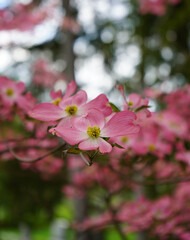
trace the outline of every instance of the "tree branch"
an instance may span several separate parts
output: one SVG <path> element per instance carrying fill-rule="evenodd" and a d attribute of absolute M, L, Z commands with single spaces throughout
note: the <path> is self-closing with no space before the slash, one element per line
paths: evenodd
<path fill-rule="evenodd" d="M 7 143 L 7 147 L 12 155 L 18 160 L 22 162 L 30 163 L 39 161 L 40 160 L 62 149 L 66 144 L 67 143 L 62 144 L 46 153 L 36 158 L 30 159 L 32 158 L 24 158 L 19 156 L 14 152 L 13 147 L 12 149 L 9 145 L 9 143 Z"/>

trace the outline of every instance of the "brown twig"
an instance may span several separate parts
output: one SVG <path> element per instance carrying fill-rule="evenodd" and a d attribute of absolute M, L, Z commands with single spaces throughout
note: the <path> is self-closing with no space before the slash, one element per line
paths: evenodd
<path fill-rule="evenodd" d="M 9 143 L 7 143 L 7 147 L 12 155 L 18 160 L 24 162 L 30 163 L 38 161 L 44 158 L 45 157 L 50 155 L 58 151 L 63 148 L 66 144 L 66 143 L 63 144 L 58 146 L 58 147 L 55 148 L 40 156 L 36 158 L 30 159 L 32 158 L 23 158 L 17 155 L 14 151 L 9 145 Z"/>
<path fill-rule="evenodd" d="M 115 169 L 110 165 L 112 164 L 110 164 L 108 165 L 111 170 L 122 177 L 123 178 L 124 178 L 129 182 L 133 184 L 135 184 L 147 186 L 161 185 L 168 184 L 176 184 L 178 183 L 190 181 L 190 176 L 179 176 L 174 178 L 166 179 L 150 180 L 136 181 L 138 180 L 129 179 L 129 175 L 128 177 L 127 175 L 122 173 L 122 172 Z"/>

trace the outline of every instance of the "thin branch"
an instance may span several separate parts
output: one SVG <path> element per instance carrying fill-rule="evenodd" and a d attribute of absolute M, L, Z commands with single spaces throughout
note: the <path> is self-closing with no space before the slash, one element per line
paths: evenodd
<path fill-rule="evenodd" d="M 89 166 L 91 165 L 86 159 L 84 155 L 82 154 L 84 153 L 80 153 L 80 155 L 83 161 Z"/>
<path fill-rule="evenodd" d="M 157 181 L 151 180 L 153 181 L 149 180 L 144 181 L 140 182 L 142 181 L 136 181 L 137 184 L 145 185 L 149 186 L 154 185 L 172 184 L 176 184 L 178 183 L 190 181 L 190 176 L 182 176 L 178 177 L 169 179 L 160 179 Z"/>
<path fill-rule="evenodd" d="M 123 178 L 127 180 L 129 182 L 133 184 L 135 184 L 147 186 L 161 185 L 168 184 L 176 184 L 178 183 L 190 181 L 190 177 L 189 175 L 187 176 L 179 176 L 174 178 L 166 179 L 150 180 L 139 181 L 131 179 L 129 179 L 129 177 L 125 174 L 124 174 L 121 172 L 115 169 L 110 165 L 112 164 L 110 164 L 108 165 L 111 170 L 122 177 Z"/>
<path fill-rule="evenodd" d="M 62 149 L 66 144 L 67 143 L 62 144 L 46 153 L 36 158 L 30 159 L 32 158 L 23 158 L 17 155 L 14 151 L 9 145 L 9 143 L 7 143 L 7 147 L 12 155 L 18 160 L 20 161 L 29 163 L 36 162 L 44 158 L 45 157 L 50 155 Z"/>

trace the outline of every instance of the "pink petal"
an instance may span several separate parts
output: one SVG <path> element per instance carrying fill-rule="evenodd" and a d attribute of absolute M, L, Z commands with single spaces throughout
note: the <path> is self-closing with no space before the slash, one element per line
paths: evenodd
<path fill-rule="evenodd" d="M 95 109 L 91 109 L 93 110 L 89 111 L 87 116 L 85 117 L 89 120 L 90 124 L 91 127 L 98 126 L 101 130 L 104 127 L 105 123 L 105 119 L 103 113 Z"/>
<path fill-rule="evenodd" d="M 130 94 L 129 97 L 129 102 L 132 102 L 134 104 L 130 107 L 134 108 L 132 107 L 138 107 L 138 105 L 139 105 L 141 100 L 141 96 L 137 94 Z"/>
<path fill-rule="evenodd" d="M 60 103 L 60 106 L 63 108 L 67 107 L 65 106 L 70 106 L 75 105 L 80 106 L 82 104 L 86 103 L 87 99 L 87 95 L 85 91 L 81 90 L 79 91 L 75 94 L 75 95 L 62 100 Z"/>
<path fill-rule="evenodd" d="M 108 153 L 112 151 L 112 147 L 108 142 L 101 138 L 99 138 L 99 151 L 102 153 Z"/>
<path fill-rule="evenodd" d="M 139 126 L 133 124 L 132 122 L 136 119 L 136 115 L 133 112 L 129 111 L 123 111 L 116 113 L 108 122 L 102 130 L 101 132 L 101 136 L 106 137 L 111 137 L 122 136 L 139 132 L 140 128 Z"/>
<path fill-rule="evenodd" d="M 41 103 L 37 105 L 32 109 L 34 110 L 29 111 L 28 115 L 32 117 L 33 118 L 43 121 L 54 121 L 62 118 L 66 116 L 66 114 L 64 110 L 57 106 L 51 103 Z"/>
<path fill-rule="evenodd" d="M 57 136 L 61 137 L 62 138 L 68 143 L 72 145 L 78 144 L 80 142 L 87 139 L 88 137 L 88 135 L 81 132 L 75 129 L 69 128 L 58 127 L 54 128 L 55 131 Z"/>
<path fill-rule="evenodd" d="M 27 98 L 26 97 L 21 95 L 21 96 L 18 97 L 16 101 L 17 101 L 18 106 L 26 112 L 30 111 L 32 109 L 31 105 L 32 106 L 31 102 L 27 100 Z"/>
<path fill-rule="evenodd" d="M 87 115 L 85 117 L 81 117 L 73 119 L 72 118 L 72 123 L 75 128 L 81 131 L 86 132 L 88 127 L 90 126 L 92 127 L 97 126 L 101 129 L 104 127 L 105 123 L 105 119 L 103 113 L 95 109 L 94 109 L 90 111 L 89 111 Z"/>
<path fill-rule="evenodd" d="M 120 92 L 122 95 L 124 101 L 128 106 L 127 100 L 126 102 L 126 97 L 124 91 L 124 87 L 121 85 L 116 85 L 116 87 Z"/>
<path fill-rule="evenodd" d="M 62 91 L 60 90 L 56 91 L 52 90 L 50 93 L 50 96 L 52 99 L 61 98 L 62 100 L 63 96 Z"/>
<path fill-rule="evenodd" d="M 65 99 L 71 96 L 76 90 L 77 86 L 75 81 L 73 80 L 72 79 L 71 83 L 68 84 L 67 87 L 66 91 L 64 95 L 63 99 Z"/>
<path fill-rule="evenodd" d="M 86 111 L 91 109 L 93 108 L 97 109 L 103 113 L 105 117 L 106 116 L 107 116 L 111 114 L 112 112 L 112 108 L 109 106 L 108 105 L 109 101 L 105 94 L 100 94 L 100 95 L 96 97 L 96 98 L 92 100 L 84 106 L 84 110 Z"/>
<path fill-rule="evenodd" d="M 57 125 L 57 127 L 71 128 L 72 126 L 71 119 L 73 118 L 69 117 L 66 117 L 62 119 Z"/>
<path fill-rule="evenodd" d="M 82 150 L 93 150 L 98 148 L 99 147 L 98 140 L 96 139 L 88 138 L 87 140 L 83 141 L 79 144 L 79 148 Z"/>
<path fill-rule="evenodd" d="M 89 125 L 90 127 L 90 121 L 85 117 L 79 117 L 75 118 L 73 118 L 71 119 L 72 125 L 75 127 L 73 128 L 80 130 L 78 131 L 86 132 L 88 127 Z"/>
<path fill-rule="evenodd" d="M 20 93 L 24 92 L 25 88 L 25 84 L 22 82 L 18 82 L 17 85 L 18 92 Z"/>

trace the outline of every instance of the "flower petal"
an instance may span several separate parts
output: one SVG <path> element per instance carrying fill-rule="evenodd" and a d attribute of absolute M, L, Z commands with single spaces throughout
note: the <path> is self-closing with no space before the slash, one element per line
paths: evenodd
<path fill-rule="evenodd" d="M 58 127 L 54 128 L 55 131 L 57 136 L 61 137 L 62 138 L 68 143 L 72 145 L 78 144 L 80 142 L 87 139 L 88 137 L 88 135 L 83 133 L 84 132 L 79 131 L 75 129 L 69 128 Z"/>
<path fill-rule="evenodd" d="M 82 150 L 93 150 L 98 148 L 99 147 L 98 140 L 96 139 L 88 138 L 87 140 L 83 141 L 79 144 L 79 148 Z"/>
<path fill-rule="evenodd" d="M 141 100 L 141 96 L 137 94 L 133 93 L 129 95 L 129 104 L 130 102 L 134 105 L 131 106 L 132 108 L 140 106 L 139 105 Z"/>
<path fill-rule="evenodd" d="M 99 147 L 99 151 L 102 153 L 108 153 L 112 151 L 112 147 L 108 142 L 101 138 L 98 139 Z"/>
<path fill-rule="evenodd" d="M 51 103 L 41 103 L 37 105 L 30 111 L 29 111 L 28 115 L 33 118 L 43 121 L 54 121 L 62 118 L 66 116 L 66 114 L 63 109 Z"/>
<path fill-rule="evenodd" d="M 69 97 L 65 99 L 65 98 L 61 101 L 59 106 L 63 108 L 67 107 L 65 106 L 70 106 L 75 105 L 79 106 L 85 103 L 86 103 L 87 99 L 87 95 L 85 91 L 81 90 L 79 91 L 73 96 Z"/>
<path fill-rule="evenodd" d="M 112 112 L 112 108 L 108 105 L 109 101 L 105 94 L 100 94 L 100 95 L 96 97 L 96 98 L 92 100 L 84 106 L 84 110 L 86 111 L 91 109 L 93 108 L 97 109 L 103 113 L 105 117 L 106 116 L 107 116 L 111 114 Z"/>
<path fill-rule="evenodd" d="M 73 80 L 72 79 L 71 83 L 68 84 L 67 87 L 66 91 L 64 95 L 63 99 L 65 99 L 71 96 L 76 90 L 77 86 L 75 81 Z"/>
<path fill-rule="evenodd" d="M 134 125 L 132 122 L 136 119 L 136 115 L 133 112 L 129 111 L 122 111 L 117 113 L 110 119 L 102 130 L 101 132 L 101 136 L 106 137 L 111 137 L 122 136 L 139 132 L 140 128 L 138 125 Z"/>
<path fill-rule="evenodd" d="M 91 127 L 98 126 L 101 130 L 104 127 L 105 123 L 105 119 L 103 113 L 95 109 L 94 109 L 90 111 L 89 111 L 87 115 L 85 117 L 81 117 L 73 119 L 72 118 L 72 123 L 75 128 L 81 131 L 86 132 L 88 127 L 91 126 Z"/>

